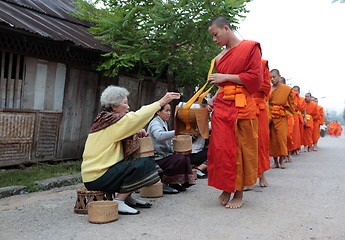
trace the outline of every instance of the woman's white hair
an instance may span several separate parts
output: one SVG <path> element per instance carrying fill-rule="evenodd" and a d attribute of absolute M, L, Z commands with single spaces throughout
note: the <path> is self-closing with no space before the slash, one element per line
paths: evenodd
<path fill-rule="evenodd" d="M 100 100 L 102 108 L 103 107 L 109 108 L 111 105 L 118 106 L 120 105 L 123 99 L 129 95 L 129 93 L 127 89 L 122 87 L 116 86 L 110 85 L 112 86 L 109 86 L 102 92 Z"/>

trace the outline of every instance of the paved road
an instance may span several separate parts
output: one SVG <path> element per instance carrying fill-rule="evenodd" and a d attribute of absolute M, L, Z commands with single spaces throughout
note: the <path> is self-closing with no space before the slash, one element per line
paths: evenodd
<path fill-rule="evenodd" d="M 327 136 L 320 139 L 318 152 L 301 153 L 293 162 L 287 164 L 288 169 L 273 169 L 268 171 L 267 176 L 271 186 L 264 188 L 255 186 L 253 190 L 245 193 L 245 202 L 241 210 L 226 209 L 218 204 L 216 200 L 220 192 L 214 188 L 208 187 L 206 179 L 197 180 L 197 185 L 178 195 L 166 195 L 162 198 L 148 199 L 154 203 L 152 209 L 143 209 L 140 215 L 132 216 L 122 216 L 115 222 L 104 224 L 92 224 L 88 222 L 87 215 L 74 214 L 73 209 L 76 198 L 75 189 L 81 185 L 71 186 L 48 191 L 23 195 L 0 199 L 0 239 L 18 239 L 51 240 L 126 239 L 130 240 L 163 239 L 173 240 L 198 239 L 218 239 L 222 240 L 235 239 L 274 240 L 278 239 L 307 240 L 345 240 L 345 187 L 343 183 L 345 178 L 345 137 L 333 138 Z"/>

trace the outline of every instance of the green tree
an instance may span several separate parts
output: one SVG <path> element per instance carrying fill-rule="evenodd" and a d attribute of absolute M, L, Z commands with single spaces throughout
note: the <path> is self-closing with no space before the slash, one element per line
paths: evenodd
<path fill-rule="evenodd" d="M 205 81 L 211 59 L 219 52 L 220 48 L 213 42 L 207 31 L 209 21 L 216 16 L 224 16 L 232 23 L 235 30 L 240 19 L 245 17 L 241 15 L 247 12 L 245 4 L 251 0 L 220 0 L 210 1 L 188 0 L 100 0 L 96 3 L 102 3 L 104 8 L 96 8 L 94 3 L 89 3 L 84 0 L 77 0 L 77 8 L 79 12 L 75 14 L 78 18 L 90 21 L 94 26 L 90 28 L 91 33 L 112 47 L 115 51 L 104 54 L 104 60 L 98 69 L 105 71 L 105 75 L 112 76 L 117 75 L 120 70 L 136 72 L 140 79 L 143 75 L 150 76 L 155 80 L 161 78 L 166 78 L 168 82 L 168 90 L 181 86 L 194 86 Z"/>

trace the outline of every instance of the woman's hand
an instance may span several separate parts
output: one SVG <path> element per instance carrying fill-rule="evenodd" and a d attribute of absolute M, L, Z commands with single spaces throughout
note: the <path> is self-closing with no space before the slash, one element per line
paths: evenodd
<path fill-rule="evenodd" d="M 145 129 L 141 129 L 138 133 L 138 137 L 141 138 L 149 136 L 148 135 Z"/>
<path fill-rule="evenodd" d="M 179 93 L 171 92 L 167 92 L 164 97 L 162 97 L 159 101 L 158 99 L 158 103 L 159 103 L 161 107 L 165 105 L 171 101 L 175 99 L 179 99 L 180 98 L 180 94 Z"/>

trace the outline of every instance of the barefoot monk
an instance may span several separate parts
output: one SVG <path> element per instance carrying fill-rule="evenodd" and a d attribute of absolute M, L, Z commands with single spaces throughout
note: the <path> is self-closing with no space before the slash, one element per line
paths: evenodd
<path fill-rule="evenodd" d="M 212 134 L 210 140 L 208 155 L 208 185 L 214 187 L 223 191 L 217 200 L 227 208 L 240 208 L 243 203 L 243 190 L 244 186 L 250 186 L 255 184 L 257 179 L 258 150 L 257 121 L 257 107 L 252 95 L 255 92 L 259 89 L 262 83 L 261 60 L 261 49 L 259 43 L 252 41 L 238 39 L 232 30 L 229 21 L 222 17 L 217 17 L 211 23 L 208 30 L 216 44 L 220 46 L 226 46 L 223 50 L 216 58 L 216 67 L 217 73 L 210 75 L 209 81 L 218 85 L 220 88 L 215 96 L 207 103 L 215 108 L 212 117 Z M 231 200 L 231 193 L 235 193 Z"/>

